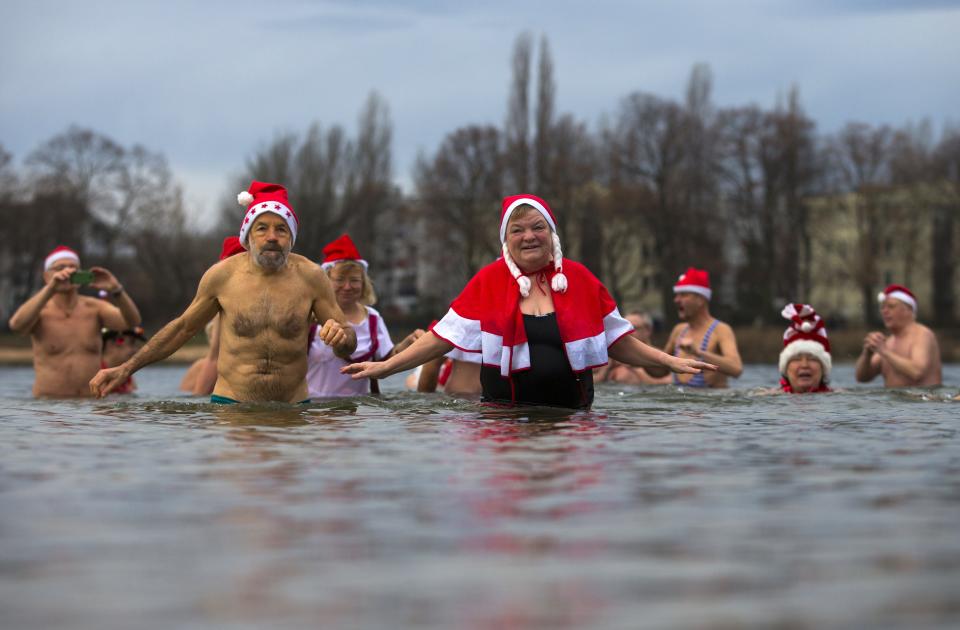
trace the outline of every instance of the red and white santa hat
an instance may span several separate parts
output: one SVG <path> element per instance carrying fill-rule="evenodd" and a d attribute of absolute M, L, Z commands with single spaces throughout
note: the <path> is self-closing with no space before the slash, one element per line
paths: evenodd
<path fill-rule="evenodd" d="M 832 366 L 829 342 L 823 319 L 817 314 L 811 305 L 790 303 L 785 306 L 781 313 L 790 323 L 783 336 L 784 347 L 779 358 L 779 369 L 781 374 L 785 374 L 788 363 L 799 354 L 809 354 L 816 358 L 821 364 L 823 368 L 823 381 L 828 382 Z"/>
<path fill-rule="evenodd" d="M 504 197 L 501 206 L 500 235 L 502 246 L 502 256 L 512 275 L 518 284 L 521 295 L 526 298 L 529 294 L 532 284 L 530 280 L 519 268 L 513 260 L 509 253 L 506 242 L 506 232 L 507 226 L 514 211 L 521 206 L 526 205 L 531 206 L 540 213 L 550 226 L 552 232 L 553 254 L 553 264 L 556 272 L 551 281 L 552 291 L 562 293 L 567 290 L 568 285 L 566 276 L 562 272 L 562 266 L 563 256 L 554 216 L 546 201 L 536 196 L 527 194 Z"/>
<path fill-rule="evenodd" d="M 44 261 L 44 271 L 49 270 L 57 261 L 65 259 L 72 259 L 79 267 L 79 256 L 75 251 L 65 246 L 58 246 L 47 255 Z"/>
<path fill-rule="evenodd" d="M 291 232 L 291 247 L 295 242 L 299 223 L 298 219 L 289 202 L 286 189 L 283 185 L 253 181 L 247 191 L 239 193 L 237 197 L 238 203 L 248 209 L 240 228 L 239 237 L 240 243 L 246 246 L 246 238 L 253 223 L 257 216 L 269 212 L 275 213 L 283 218 L 288 225 Z"/>
<path fill-rule="evenodd" d="M 326 270 L 332 267 L 339 262 L 346 261 L 352 261 L 361 264 L 366 272 L 369 263 L 361 257 L 359 252 L 351 238 L 346 233 L 342 235 L 324 247 L 322 251 L 324 255 L 324 260 L 321 264 L 321 267 Z"/>
<path fill-rule="evenodd" d="M 709 275 L 707 271 L 691 267 L 680 275 L 677 282 L 673 288 L 674 293 L 696 293 L 710 300 L 712 295 L 712 291 L 710 286 Z"/>
<path fill-rule="evenodd" d="M 224 239 L 219 260 L 223 260 L 246 251 L 237 236 L 229 236 Z"/>
<path fill-rule="evenodd" d="M 878 301 L 881 305 L 886 299 L 891 298 L 899 300 L 910 306 L 913 312 L 916 313 L 918 308 L 916 296 L 905 286 L 895 284 L 891 284 L 878 294 Z"/>

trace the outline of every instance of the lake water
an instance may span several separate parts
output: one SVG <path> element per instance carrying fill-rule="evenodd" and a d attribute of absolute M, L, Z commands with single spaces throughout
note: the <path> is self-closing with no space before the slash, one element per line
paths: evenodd
<path fill-rule="evenodd" d="M 594 412 L 569 414 L 541 409 L 498 411 L 471 402 L 399 391 L 399 378 L 388 379 L 383 397 L 321 402 L 302 408 L 267 405 L 217 408 L 176 392 L 183 367 L 150 367 L 138 374 L 139 394 L 100 401 L 37 401 L 30 398 L 31 368 L 0 368 L 0 627 L 13 629 L 276 628 L 949 628 L 960 622 L 960 402 L 950 402 L 960 383 L 960 365 L 945 369 L 945 389 L 892 391 L 853 384 L 851 365 L 840 365 L 834 379 L 844 392 L 809 396 L 762 395 L 758 388 L 776 383 L 775 366 L 749 366 L 733 389 L 717 392 L 598 385 Z"/>

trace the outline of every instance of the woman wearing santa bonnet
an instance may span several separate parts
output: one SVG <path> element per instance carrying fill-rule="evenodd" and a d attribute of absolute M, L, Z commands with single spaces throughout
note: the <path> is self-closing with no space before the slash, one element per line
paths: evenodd
<path fill-rule="evenodd" d="M 346 363 L 381 360 L 410 345 L 418 337 L 425 333 L 421 330 L 415 331 L 395 347 L 380 312 L 370 306 L 377 301 L 373 285 L 367 274 L 368 262 L 361 257 L 355 244 L 346 233 L 323 248 L 324 260 L 321 266 L 329 276 L 338 305 L 356 332 L 357 344 L 355 352 Z M 355 396 L 379 391 L 375 381 L 354 380 L 339 371 L 346 362 L 334 354 L 331 348 L 316 337 L 316 325 L 309 333 L 307 384 L 311 398 Z"/>
<path fill-rule="evenodd" d="M 784 306 L 782 316 L 790 322 L 783 336 L 784 346 L 779 358 L 779 368 L 781 375 L 780 388 L 787 393 L 819 393 L 832 391 L 828 386 L 832 364 L 829 342 L 823 320 L 809 304 L 791 304 Z"/>
<path fill-rule="evenodd" d="M 500 235 L 503 256 L 480 270 L 454 301 L 445 316 L 409 348 L 382 363 L 357 363 L 343 369 L 355 378 L 382 377 L 414 367 L 455 349 L 481 356 L 482 401 L 493 403 L 554 406 L 569 408 L 589 408 L 593 400 L 592 369 L 608 363 L 608 355 L 626 364 L 642 366 L 664 366 L 679 372 L 694 373 L 715 367 L 704 362 L 670 356 L 645 344 L 630 334 L 634 327 L 622 317 L 605 287 L 582 265 L 563 258 L 554 215 L 545 201 L 530 194 L 504 198 L 501 208 Z"/>

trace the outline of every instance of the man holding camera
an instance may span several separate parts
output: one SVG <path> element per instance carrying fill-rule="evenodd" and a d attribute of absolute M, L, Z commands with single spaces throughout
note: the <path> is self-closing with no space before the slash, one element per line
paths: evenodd
<path fill-rule="evenodd" d="M 81 272 L 79 257 L 73 250 L 63 246 L 55 248 L 44 260 L 44 287 L 15 311 L 9 321 L 9 327 L 16 333 L 31 336 L 34 358 L 35 380 L 32 393 L 36 397 L 91 397 L 88 383 L 101 367 L 102 340 L 100 331 L 104 327 L 117 330 L 131 329 L 140 324 L 140 314 L 136 305 L 113 274 L 104 268 L 94 267 L 88 272 Z M 101 296 L 110 297 L 116 306 L 108 301 L 80 295 L 79 288 L 82 284 L 98 290 Z"/>

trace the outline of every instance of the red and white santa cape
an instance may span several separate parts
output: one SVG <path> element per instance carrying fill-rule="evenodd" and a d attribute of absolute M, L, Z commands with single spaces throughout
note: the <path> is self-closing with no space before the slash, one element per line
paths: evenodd
<path fill-rule="evenodd" d="M 520 297 L 516 283 L 504 260 L 500 258 L 480 270 L 453 302 L 447 314 L 430 329 L 438 337 L 467 353 L 481 353 L 483 365 L 499 368 L 501 376 L 506 377 L 515 372 L 530 369 L 530 356 L 522 314 L 519 307 Z M 560 334 L 568 360 L 573 371 L 580 372 L 608 363 L 607 349 L 618 340 L 633 331 L 633 326 L 620 315 L 616 304 L 603 285 L 584 265 L 565 259 L 562 271 L 569 279 L 567 291 L 552 295 Z M 542 276 L 545 286 L 549 287 L 556 272 L 552 264 L 529 276 Z"/>

